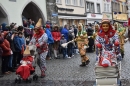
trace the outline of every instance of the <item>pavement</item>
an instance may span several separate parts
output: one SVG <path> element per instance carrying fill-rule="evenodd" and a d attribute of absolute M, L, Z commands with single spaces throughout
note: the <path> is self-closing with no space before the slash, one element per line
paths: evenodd
<path fill-rule="evenodd" d="M 46 77 L 44 78 L 39 78 L 38 81 L 33 82 L 29 84 L 24 82 L 23 82 L 20 84 L 14 84 L 14 79 L 16 78 L 16 74 L 14 73 L 7 75 L 2 78 L 0 78 L 0 86 L 93 86 L 93 85 L 95 82 L 95 77 L 94 70 L 96 57 L 95 59 L 95 53 L 87 53 L 87 54 L 91 61 L 89 65 L 85 67 L 79 67 L 80 63 L 81 65 L 81 60 L 79 55 L 76 55 L 70 59 L 57 59 L 47 60 L 47 66 Z M 122 62 L 121 73 L 121 78 L 123 86 L 130 86 L 130 66 L 129 68 L 130 64 L 130 44 L 128 41 L 125 45 L 125 56 Z M 36 67 L 36 72 L 40 77 L 40 71 L 39 67 Z"/>

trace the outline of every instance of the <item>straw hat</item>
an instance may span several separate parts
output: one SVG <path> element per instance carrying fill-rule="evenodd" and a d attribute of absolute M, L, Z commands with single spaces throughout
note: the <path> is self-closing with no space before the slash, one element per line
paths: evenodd
<path fill-rule="evenodd" d="M 42 19 L 40 18 L 37 23 L 35 27 L 41 27 L 42 25 Z"/>
<path fill-rule="evenodd" d="M 25 56 L 30 55 L 30 51 L 28 46 L 27 45 L 26 49 L 23 54 Z"/>
<path fill-rule="evenodd" d="M 110 21 L 106 15 L 107 14 L 103 14 L 103 17 L 101 22 L 103 23 L 104 22 L 110 22 Z"/>

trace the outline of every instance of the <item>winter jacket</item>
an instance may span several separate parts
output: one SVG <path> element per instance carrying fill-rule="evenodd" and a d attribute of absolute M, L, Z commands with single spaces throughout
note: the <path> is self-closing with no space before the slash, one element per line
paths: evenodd
<path fill-rule="evenodd" d="M 53 31 L 55 32 L 52 32 L 52 34 L 54 41 L 60 41 L 61 37 L 61 33 L 57 31 Z"/>
<path fill-rule="evenodd" d="M 6 56 L 11 55 L 10 43 L 6 40 L 8 39 L 4 39 L 4 42 L 1 44 L 0 45 L 1 49 L 2 47 L 3 52 L 2 56 Z"/>
<path fill-rule="evenodd" d="M 12 34 L 13 33 L 8 33 L 7 37 L 6 37 L 10 44 L 10 47 L 13 52 L 15 52 L 14 42 L 12 38 L 11 40 Z"/>
<path fill-rule="evenodd" d="M 64 34 L 65 39 L 68 41 L 68 34 L 69 32 L 67 28 L 63 28 L 61 31 L 61 34 Z"/>
<path fill-rule="evenodd" d="M 50 43 L 54 43 L 54 40 L 52 35 L 49 29 L 50 28 L 46 28 L 46 30 L 45 31 L 48 37 L 48 41 L 49 45 Z"/>
<path fill-rule="evenodd" d="M 24 46 L 24 51 L 25 49 L 25 42 L 24 38 L 22 38 L 18 36 L 14 37 L 15 50 L 19 52 L 23 51 L 22 50 L 22 46 Z"/>

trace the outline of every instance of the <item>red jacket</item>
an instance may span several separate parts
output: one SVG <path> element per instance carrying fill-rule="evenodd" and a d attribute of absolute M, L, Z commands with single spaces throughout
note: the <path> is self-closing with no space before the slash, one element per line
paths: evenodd
<path fill-rule="evenodd" d="M 52 34 L 54 41 L 60 41 L 61 37 L 61 33 L 57 31 L 58 32 L 52 32 Z"/>
<path fill-rule="evenodd" d="M 2 44 L 0 44 L 1 49 L 2 47 L 3 52 L 2 56 L 6 56 L 11 55 L 11 51 L 10 44 L 5 38 L 4 41 Z"/>

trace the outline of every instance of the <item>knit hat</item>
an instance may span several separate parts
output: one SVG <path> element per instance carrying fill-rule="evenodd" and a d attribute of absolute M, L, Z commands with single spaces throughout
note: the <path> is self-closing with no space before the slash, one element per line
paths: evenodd
<path fill-rule="evenodd" d="M 103 17 L 101 22 L 103 23 L 104 22 L 110 22 L 110 21 L 106 15 L 107 14 L 103 14 Z"/>
<path fill-rule="evenodd" d="M 28 46 L 27 46 L 25 51 L 24 51 L 23 55 L 26 56 L 30 55 L 30 51 Z"/>
<path fill-rule="evenodd" d="M 41 27 L 42 25 L 42 19 L 40 18 L 35 26 L 36 27 Z"/>

